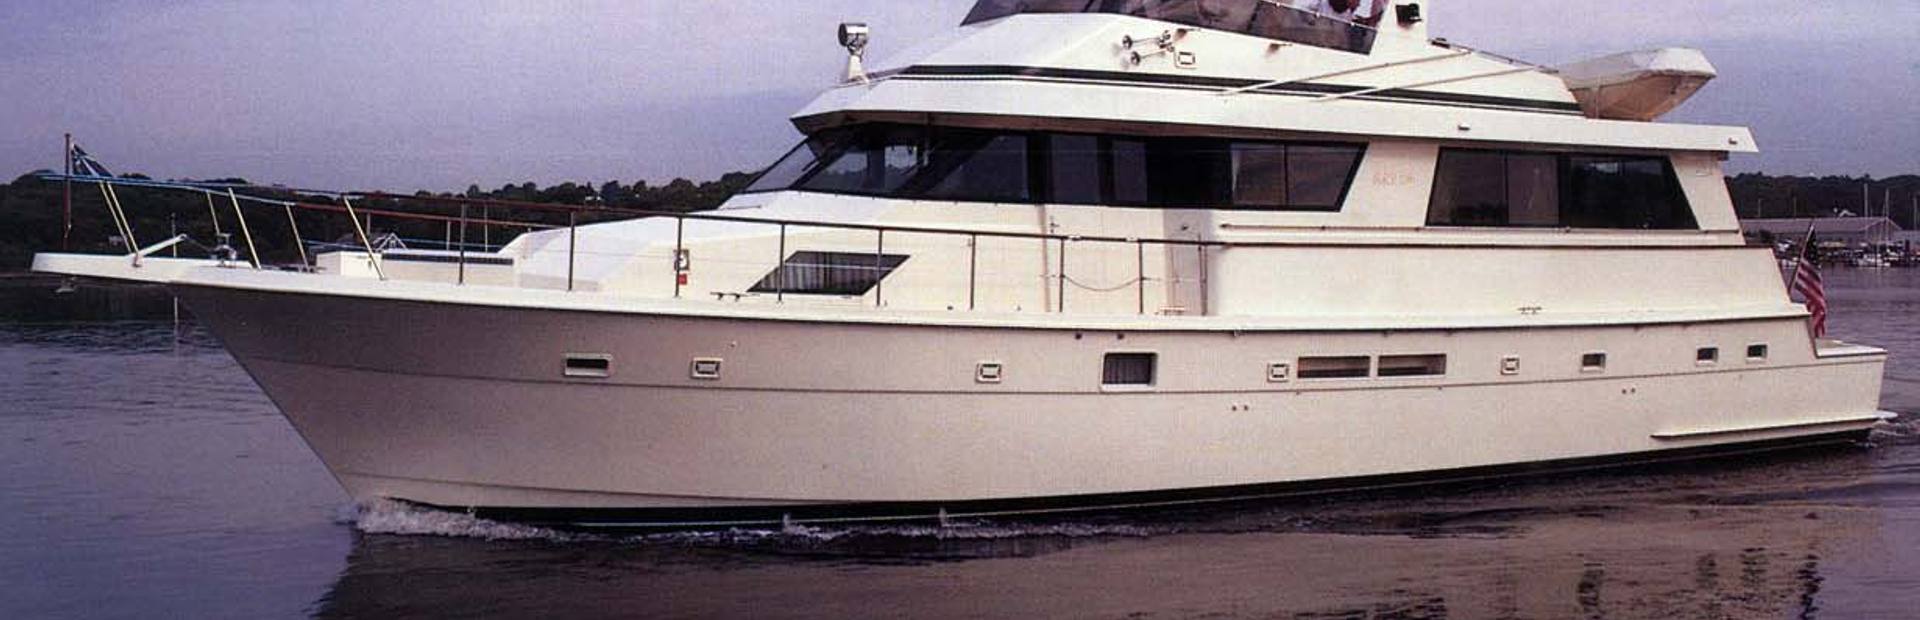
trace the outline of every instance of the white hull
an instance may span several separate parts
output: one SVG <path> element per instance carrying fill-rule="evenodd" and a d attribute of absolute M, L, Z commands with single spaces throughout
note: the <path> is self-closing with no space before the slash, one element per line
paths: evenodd
<path fill-rule="evenodd" d="M 1822 359 L 1806 345 L 1803 320 L 1792 318 L 1657 325 L 1520 329 L 1230 332 L 1204 329 L 1206 321 L 1164 319 L 1163 329 L 1102 330 L 862 324 L 497 307 L 186 285 L 179 288 L 356 498 L 401 500 L 453 508 L 642 511 L 674 508 L 663 519 L 727 520 L 727 509 L 764 509 L 741 514 L 839 514 L 814 509 L 908 503 L 921 516 L 983 502 L 1145 494 L 1386 479 L 1432 473 L 1647 456 L 1863 431 L 1873 426 L 1884 356 L 1871 348 Z M 1267 381 L 1266 364 L 1299 355 L 1446 353 L 1454 366 L 1444 378 Z M 1100 386 L 1101 358 L 1108 351 L 1158 352 L 1161 378 L 1152 391 L 1111 392 Z M 1700 367 L 1691 356 L 1696 346 L 1718 343 L 1729 350 L 1771 342 L 1771 359 Z M 612 378 L 590 380 L 561 377 L 562 357 L 579 352 L 609 353 L 616 359 Z M 724 358 L 724 375 L 716 381 L 690 379 L 688 363 L 695 358 Z M 1613 359 L 1606 373 L 1581 373 L 1580 351 L 1607 350 Z M 975 383 L 976 362 L 1004 362 L 1003 384 Z M 1501 359 L 1519 354 L 1522 374 L 1502 376 Z"/>

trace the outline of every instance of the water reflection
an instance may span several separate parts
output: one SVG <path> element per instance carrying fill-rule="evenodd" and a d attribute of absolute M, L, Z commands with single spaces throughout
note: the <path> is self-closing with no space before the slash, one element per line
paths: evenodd
<path fill-rule="evenodd" d="M 957 528 L 883 528 L 635 537 L 558 537 L 506 541 L 358 533 L 346 570 L 314 610 L 320 618 L 437 614 L 465 615 L 837 617 L 895 612 L 920 616 L 1193 616 L 1331 618 L 1698 618 L 1819 617 L 1828 603 L 1826 558 L 1858 559 L 1886 529 L 1873 481 L 1885 459 L 1920 459 L 1911 440 L 1897 437 L 1881 449 L 1787 455 L 1739 464 L 1695 465 L 1460 489 L 1434 495 L 1366 496 L 1139 515 L 1117 522 L 967 524 Z M 1816 503 L 1786 494 L 1789 489 L 1831 491 Z"/>

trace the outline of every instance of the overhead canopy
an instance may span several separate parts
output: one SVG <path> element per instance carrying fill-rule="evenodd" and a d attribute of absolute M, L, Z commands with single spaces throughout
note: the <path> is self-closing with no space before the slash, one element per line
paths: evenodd
<path fill-rule="evenodd" d="M 1376 24 L 1383 15 L 1372 12 L 1385 4 L 1353 0 L 1347 9 L 1316 11 L 1315 7 L 1329 5 L 1325 1 L 1273 0 L 979 0 L 963 21 L 963 26 L 1019 14 L 1042 13 L 1102 13 L 1127 15 L 1363 54 L 1371 53 L 1378 32 L 1367 24 Z"/>

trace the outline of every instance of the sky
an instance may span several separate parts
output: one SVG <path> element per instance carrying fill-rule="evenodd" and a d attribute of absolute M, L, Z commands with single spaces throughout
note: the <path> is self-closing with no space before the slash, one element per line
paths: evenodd
<path fill-rule="evenodd" d="M 515 183 L 696 180 L 765 166 L 799 138 L 786 118 L 837 78 L 845 59 L 832 34 L 839 21 L 866 21 L 874 26 L 873 60 L 958 24 L 971 0 L 664 1 L 76 0 L 48 2 L 0 1 L 0 178 L 60 164 L 61 133 L 68 131 L 109 166 L 166 178 L 238 177 L 305 187 L 450 191 Z M 1581 0 L 1432 0 L 1432 35 L 1537 62 L 1553 64 L 1646 47 L 1687 46 L 1706 50 L 1722 76 L 1669 120 L 1752 126 L 1764 153 L 1734 157 L 1732 169 L 1780 174 L 1920 174 L 1920 35 L 1920 2 L 1822 3 L 1803 0 Z"/>

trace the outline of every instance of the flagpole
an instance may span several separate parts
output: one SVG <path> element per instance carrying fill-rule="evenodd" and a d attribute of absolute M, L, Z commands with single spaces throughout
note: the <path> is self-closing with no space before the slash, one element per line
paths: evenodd
<path fill-rule="evenodd" d="M 69 251 L 71 231 L 73 227 L 71 201 L 72 196 L 73 150 L 73 142 L 71 133 L 66 133 L 65 138 L 65 149 L 63 153 L 65 176 L 63 180 L 63 223 L 61 248 L 63 252 Z"/>
<path fill-rule="evenodd" d="M 1791 296 L 1793 288 L 1793 281 L 1797 276 L 1798 272 L 1806 257 L 1814 235 L 1817 219 L 1810 217 L 1808 230 L 1799 248 L 1791 269 L 1786 272 L 1784 282 Z"/>
<path fill-rule="evenodd" d="M 1799 254 L 1794 263 L 1794 268 L 1787 273 L 1787 286 L 1790 302 L 1792 293 L 1796 287 L 1795 282 L 1798 278 L 1803 267 L 1814 239 L 1814 234 L 1818 220 L 1810 218 L 1808 231 L 1799 250 Z M 1809 320 L 1806 325 L 1808 332 L 1809 339 L 1815 343 L 1816 349 L 1821 335 L 1815 325 L 1815 320 Z M 1809 297 L 1808 303 L 1812 303 L 1811 292 L 1802 295 Z"/>

